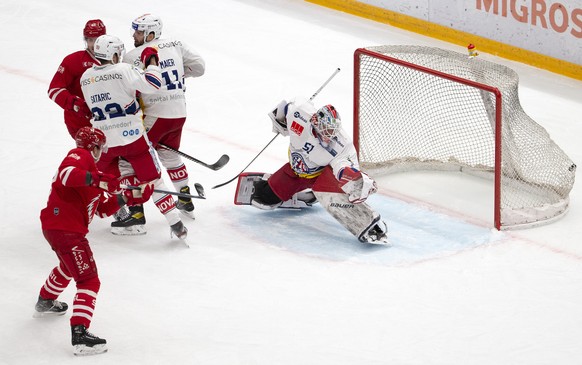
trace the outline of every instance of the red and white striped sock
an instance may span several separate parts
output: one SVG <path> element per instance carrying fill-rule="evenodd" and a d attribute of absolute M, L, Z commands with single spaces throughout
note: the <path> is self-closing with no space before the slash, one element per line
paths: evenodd
<path fill-rule="evenodd" d="M 67 270 L 62 263 L 61 263 L 52 270 L 44 284 L 39 293 L 41 298 L 46 299 L 54 300 L 58 298 L 61 293 L 65 290 L 72 278 Z"/>
<path fill-rule="evenodd" d="M 72 316 L 70 322 L 72 327 L 79 324 L 83 325 L 87 328 L 89 328 L 95 308 L 97 293 L 91 290 L 83 289 L 78 289 L 73 303 L 73 311 Z"/>

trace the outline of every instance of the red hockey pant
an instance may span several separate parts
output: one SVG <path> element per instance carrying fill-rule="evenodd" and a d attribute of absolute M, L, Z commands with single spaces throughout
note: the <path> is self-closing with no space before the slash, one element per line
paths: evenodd
<path fill-rule="evenodd" d="M 55 230 L 43 230 L 44 235 L 59 259 L 59 265 L 52 270 L 40 292 L 41 297 L 45 299 L 56 299 L 61 292 L 66 288 L 72 278 L 76 282 L 77 292 L 73 304 L 73 312 L 70 322 L 71 326 L 82 324 L 89 329 L 92 318 L 100 285 L 97 269 L 89 243 L 84 235 L 80 233 Z"/>

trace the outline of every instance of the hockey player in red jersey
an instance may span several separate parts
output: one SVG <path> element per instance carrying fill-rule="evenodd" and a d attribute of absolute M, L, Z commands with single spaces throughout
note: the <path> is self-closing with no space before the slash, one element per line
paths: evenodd
<path fill-rule="evenodd" d="M 310 206 L 317 201 L 341 224 L 363 243 L 387 244 L 387 226 L 378 213 L 365 203 L 369 195 L 377 191 L 376 182 L 359 169 L 359 163 L 354 146 L 341 126 L 341 119 L 338 111 L 331 105 L 326 105 L 317 110 L 311 102 L 299 99 L 291 102 L 281 101 L 269 115 L 272 121 L 273 131 L 289 137 L 289 161 L 273 174 L 255 173 L 244 173 L 240 175 L 235 198 L 235 204 L 252 206 L 268 210 L 280 207 L 289 208 L 300 208 Z"/>
<path fill-rule="evenodd" d="M 134 44 L 136 48 L 126 54 L 123 61 L 138 67 L 143 67 L 140 56 L 145 48 L 152 47 L 158 49 L 159 61 L 162 71 L 162 80 L 163 84 L 161 90 L 155 93 L 144 92 L 140 95 L 141 103 L 144 109 L 144 123 L 149 139 L 156 149 L 160 161 L 165 168 L 176 190 L 186 194 L 190 194 L 188 171 L 180 155 L 173 151 L 163 148 L 160 143 L 179 151 L 183 127 L 186 121 L 187 111 L 185 94 L 186 88 L 185 79 L 189 77 L 201 77 L 205 71 L 205 62 L 202 57 L 179 39 L 171 38 L 161 38 L 163 24 L 160 17 L 152 14 L 145 14 L 135 19 L 132 23 Z M 185 215 L 194 219 L 194 206 L 190 198 L 179 197 L 176 208 Z"/>
<path fill-rule="evenodd" d="M 72 149 L 61 163 L 53 180 L 46 208 L 42 210 L 40 216 L 43 234 L 59 259 L 59 264 L 53 269 L 40 290 L 39 297 L 35 307 L 34 317 L 64 315 L 69 305 L 57 300 L 72 279 L 76 282 L 77 291 L 73 303 L 73 311 L 70 322 L 75 355 L 88 355 L 101 353 L 107 351 L 106 341 L 86 331 L 90 326 L 100 285 L 96 264 L 86 236 L 89 225 L 95 215 L 102 217 L 109 216 L 125 205 L 140 204 L 148 200 L 154 190 L 151 184 L 143 185 L 141 191 L 121 190 L 118 179 L 114 176 L 97 171 L 96 162 L 107 148 L 106 138 L 102 131 L 91 127 L 81 127 L 75 137 L 77 148 Z"/>
<path fill-rule="evenodd" d="M 106 27 L 100 19 L 88 20 L 83 30 L 83 35 L 86 46 L 84 50 L 78 51 L 68 55 L 63 59 L 51 81 L 48 91 L 48 96 L 57 104 L 64 109 L 64 121 L 70 135 L 74 138 L 78 129 L 84 126 L 91 126 L 90 120 L 91 114 L 83 98 L 80 83 L 80 79 L 85 70 L 95 65 L 99 65 L 99 61 L 94 57 L 94 43 L 97 37 L 106 34 Z"/>

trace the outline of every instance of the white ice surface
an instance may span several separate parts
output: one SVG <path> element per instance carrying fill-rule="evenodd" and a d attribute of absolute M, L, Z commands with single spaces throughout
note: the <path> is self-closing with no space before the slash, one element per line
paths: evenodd
<path fill-rule="evenodd" d="M 499 232 L 492 230 L 491 187 L 463 176 L 402 174 L 380 180 L 380 192 L 369 200 L 388 222 L 393 247 L 363 247 L 318 206 L 308 211 L 264 211 L 232 205 L 235 183 L 213 190 L 209 188 L 238 174 L 272 137 L 267 113 L 279 100 L 299 95 L 309 97 L 338 66 L 343 70 L 318 96 L 315 103 L 333 103 L 341 112 L 347 125 L 351 124 L 353 57 L 355 48 L 383 44 L 413 44 L 435 46 L 464 52 L 464 48 L 300 1 L 284 0 L 234 0 L 153 2 L 3 0 L 0 4 L 3 35 L 0 39 L 0 108 L 1 112 L 0 167 L 3 172 L 0 187 L 0 364 L 303 364 L 579 364 L 582 360 L 582 206 L 579 183 L 571 193 L 571 211 L 559 222 L 530 230 Z M 192 181 L 205 185 L 208 200 L 196 202 L 197 220 L 188 222 L 190 250 L 169 235 L 168 225 L 152 204 L 146 205 L 148 235 L 140 237 L 113 237 L 108 231 L 110 219 L 94 220 L 89 236 L 102 282 L 91 331 L 108 340 L 109 353 L 89 358 L 73 358 L 68 316 L 46 320 L 32 319 L 33 307 L 41 285 L 57 260 L 40 232 L 39 211 L 44 207 L 54 171 L 73 143 L 62 122 L 62 110 L 46 96 L 48 85 L 63 56 L 82 48 L 81 30 L 87 19 L 100 18 L 131 50 L 130 21 L 144 12 L 155 12 L 165 20 L 164 36 L 178 36 L 206 58 L 208 72 L 201 78 L 187 80 L 189 114 L 181 149 L 210 164 L 225 152 L 232 158 L 229 164 L 217 173 L 187 161 Z M 482 53 L 483 58 L 508 65 L 520 74 L 520 100 L 525 111 L 542 125 L 575 162 L 582 162 L 582 82 Z M 286 159 L 286 140 L 280 136 L 247 171 L 275 171 Z M 75 290 L 72 284 L 60 298 L 71 305 Z"/>

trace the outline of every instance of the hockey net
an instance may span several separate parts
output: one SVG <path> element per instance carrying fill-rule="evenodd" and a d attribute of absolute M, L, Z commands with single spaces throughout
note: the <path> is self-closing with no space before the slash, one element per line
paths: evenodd
<path fill-rule="evenodd" d="M 507 67 L 455 52 L 431 47 L 409 46 L 378 46 L 355 50 L 354 59 L 354 140 L 362 168 L 374 176 L 388 173 L 419 169 L 455 170 L 472 173 L 491 180 L 494 185 L 494 224 L 497 229 L 527 227 L 550 222 L 566 213 L 569 203 L 569 193 L 574 183 L 576 166 L 550 137 L 547 132 L 523 111 L 518 98 L 518 75 Z"/>

